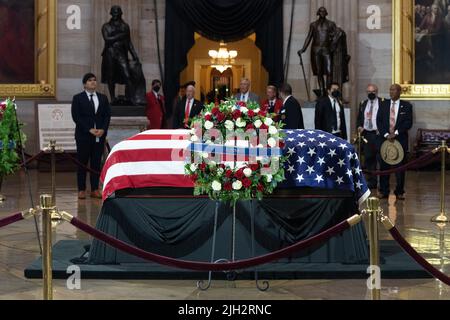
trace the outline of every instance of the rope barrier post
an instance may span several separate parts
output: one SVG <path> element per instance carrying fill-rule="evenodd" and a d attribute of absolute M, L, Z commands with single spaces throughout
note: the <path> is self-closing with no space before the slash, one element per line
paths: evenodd
<path fill-rule="evenodd" d="M 380 205 L 380 201 L 377 197 L 373 197 L 368 200 L 367 204 L 368 222 L 369 235 L 370 251 L 370 263 L 371 267 L 375 267 L 379 270 L 380 265 L 379 250 L 379 239 L 378 226 L 379 216 L 381 213 Z M 371 290 L 371 294 L 372 300 L 381 300 L 381 290 L 379 287 L 373 286 Z"/>
<path fill-rule="evenodd" d="M 43 151 L 46 153 L 50 153 L 51 157 L 51 192 L 53 204 L 54 208 L 56 205 L 56 153 L 61 153 L 63 152 L 62 148 L 56 146 L 56 140 L 50 140 L 48 147 Z M 55 210 L 52 210 L 51 216 L 52 220 L 59 220 L 60 216 L 57 214 Z"/>
<path fill-rule="evenodd" d="M 2 203 L 6 201 L 6 197 L 4 195 L 0 194 L 0 203 Z M 1 187 L 3 183 L 3 176 L 0 176 L 0 189 L 1 191 Z"/>
<path fill-rule="evenodd" d="M 443 140 L 440 148 L 436 149 L 437 151 L 435 152 L 441 152 L 441 177 L 440 200 L 440 214 L 439 214 L 431 219 L 431 222 L 441 224 L 445 223 L 449 223 L 450 221 L 445 211 L 445 186 L 446 164 L 446 155 L 448 151 L 448 148 L 445 140 Z"/>
<path fill-rule="evenodd" d="M 40 195 L 40 204 L 42 211 L 42 220 L 43 240 L 44 244 L 43 251 L 43 296 L 44 300 L 53 300 L 52 272 L 52 226 L 51 211 L 54 210 L 53 200 L 51 195 Z"/>

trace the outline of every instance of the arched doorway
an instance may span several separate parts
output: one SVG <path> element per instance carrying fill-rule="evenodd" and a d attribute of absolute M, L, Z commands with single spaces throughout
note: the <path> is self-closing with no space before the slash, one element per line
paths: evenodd
<path fill-rule="evenodd" d="M 197 89 L 196 94 L 196 98 L 200 100 L 207 97 L 213 91 L 217 93 L 219 88 L 225 84 L 227 90 L 228 96 L 232 96 L 238 89 L 242 78 L 248 78 L 252 84 L 251 91 L 262 97 L 264 96 L 265 88 L 269 81 L 269 77 L 268 73 L 262 65 L 262 57 L 261 50 L 255 45 L 255 33 L 242 40 L 234 42 L 230 42 L 226 44 L 229 50 L 236 50 L 238 54 L 230 68 L 222 72 L 212 67 L 211 59 L 208 54 L 209 50 L 214 50 L 220 47 L 220 42 L 212 41 L 195 33 L 195 44 L 188 53 L 187 58 L 188 63 L 186 68 L 180 73 L 180 83 L 184 83 L 195 80 Z"/>

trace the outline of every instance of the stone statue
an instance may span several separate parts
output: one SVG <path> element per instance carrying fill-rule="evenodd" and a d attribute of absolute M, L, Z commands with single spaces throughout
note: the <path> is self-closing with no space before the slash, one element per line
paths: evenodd
<path fill-rule="evenodd" d="M 338 29 L 335 23 L 327 19 L 328 13 L 325 7 L 318 8 L 317 14 L 319 17 L 315 22 L 311 23 L 308 35 L 302 49 L 298 51 L 299 55 L 304 54 L 312 42 L 311 57 L 311 64 L 314 75 L 318 77 L 318 81 L 320 92 L 315 94 L 322 96 L 328 94 L 326 89 L 333 81 L 333 71 L 337 66 L 333 65 L 333 55 L 336 50 L 338 42 L 337 33 L 338 33 Z"/>
<path fill-rule="evenodd" d="M 119 104 L 146 105 L 146 100 L 145 96 L 146 90 L 146 85 L 140 61 L 131 40 L 130 29 L 128 24 L 123 21 L 122 17 L 123 13 L 121 7 L 116 5 L 111 7 L 110 13 L 112 17 L 110 21 L 104 24 L 102 28 L 102 33 L 105 43 L 105 47 L 102 54 L 102 82 L 108 85 L 109 91 L 113 105 Z M 125 101 L 120 101 L 116 98 L 115 89 L 116 84 L 126 85 L 125 96 Z M 133 60 L 129 60 L 128 53 L 131 53 Z"/>

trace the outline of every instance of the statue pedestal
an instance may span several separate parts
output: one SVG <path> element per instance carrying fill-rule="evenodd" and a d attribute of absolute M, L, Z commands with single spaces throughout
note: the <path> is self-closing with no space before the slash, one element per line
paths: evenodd
<path fill-rule="evenodd" d="M 147 130 L 148 121 L 145 110 L 147 108 L 144 106 L 112 106 L 111 111 L 112 115 L 107 138 L 110 147 L 113 148 L 116 144 L 129 138 L 143 131 Z"/>

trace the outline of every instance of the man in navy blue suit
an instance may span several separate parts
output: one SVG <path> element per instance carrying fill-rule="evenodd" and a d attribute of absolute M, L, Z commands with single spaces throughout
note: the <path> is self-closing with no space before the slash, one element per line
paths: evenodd
<path fill-rule="evenodd" d="M 405 155 L 409 148 L 408 131 L 412 128 L 413 122 L 413 110 L 412 106 L 408 101 L 400 100 L 402 89 L 399 84 L 393 84 L 390 88 L 390 95 L 391 99 L 384 101 L 381 105 L 377 117 L 377 125 L 381 142 L 382 144 L 387 140 L 397 140 L 403 147 Z M 396 173 L 397 186 L 395 190 L 396 200 L 404 200 L 405 173 Z M 385 199 L 389 197 L 390 190 L 389 181 L 390 176 L 380 176 L 380 198 Z M 382 160 L 380 160 L 381 162 L 380 166 L 382 171 L 393 168 Z M 398 166 L 404 165 L 405 160 L 403 160 Z"/>
<path fill-rule="evenodd" d="M 72 117 L 76 125 L 75 136 L 77 147 L 77 157 L 80 163 L 86 166 L 90 163 L 90 168 L 97 172 L 101 172 L 101 159 L 104 149 L 107 134 L 111 116 L 111 111 L 108 99 L 105 95 L 96 92 L 97 84 L 97 79 L 94 74 L 88 73 L 83 78 L 84 91 L 74 96 L 72 103 Z M 86 170 L 84 166 L 79 166 L 77 176 L 78 183 L 79 199 L 86 199 Z M 90 173 L 91 192 L 90 196 L 93 198 L 102 198 L 99 188 L 99 182 L 100 176 L 97 174 Z"/>

